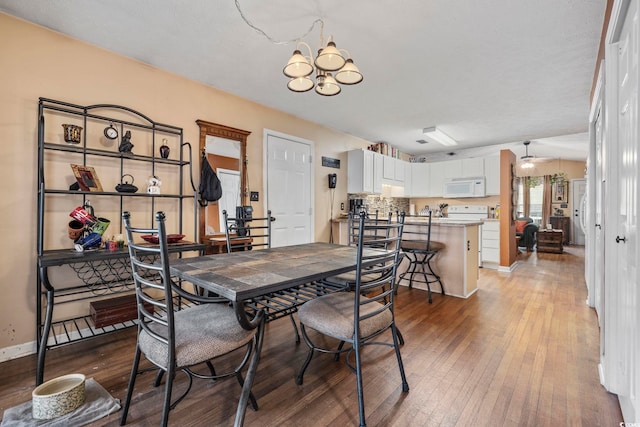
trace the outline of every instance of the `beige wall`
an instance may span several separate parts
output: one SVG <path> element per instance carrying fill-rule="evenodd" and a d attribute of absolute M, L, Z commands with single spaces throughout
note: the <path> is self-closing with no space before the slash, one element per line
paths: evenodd
<path fill-rule="evenodd" d="M 33 351 L 35 336 L 36 206 L 37 152 L 36 127 L 38 97 L 45 97 L 83 105 L 109 103 L 127 106 L 143 113 L 155 121 L 176 125 L 184 128 L 184 139 L 197 146 L 199 133 L 195 120 L 202 119 L 250 131 L 248 140 L 249 178 L 252 190 L 262 192 L 263 132 L 265 128 L 313 141 L 315 145 L 314 162 L 315 194 L 315 239 L 328 242 L 329 231 L 330 194 L 326 182 L 326 174 L 336 172 L 338 176 L 334 213 L 338 214 L 341 201 L 346 203 L 346 151 L 367 146 L 370 142 L 352 137 L 155 68 L 0 13 L 0 50 L 2 54 L 0 86 L 0 135 L 3 149 L 0 161 L 0 185 L 2 189 L 2 206 L 0 210 L 0 225 L 4 244 L 0 261 L 0 361 Z M 341 170 L 321 167 L 320 156 L 340 158 Z M 187 235 L 193 235 L 193 221 L 185 221 Z M 260 212 L 264 208 L 261 202 L 253 206 Z M 211 67 L 215 66 L 215 58 L 211 58 Z M 101 176 L 103 183 L 110 178 Z"/>

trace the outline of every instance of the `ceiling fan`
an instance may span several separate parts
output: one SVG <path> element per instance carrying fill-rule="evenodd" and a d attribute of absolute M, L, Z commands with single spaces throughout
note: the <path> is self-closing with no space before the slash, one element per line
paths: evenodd
<path fill-rule="evenodd" d="M 525 155 L 521 156 L 520 159 L 522 163 L 521 168 L 525 169 L 529 169 L 534 167 L 534 162 L 545 161 L 549 159 L 543 158 L 538 158 L 533 155 L 529 155 L 528 148 L 531 143 L 532 142 L 528 140 L 523 142 L 523 144 L 525 147 Z"/>

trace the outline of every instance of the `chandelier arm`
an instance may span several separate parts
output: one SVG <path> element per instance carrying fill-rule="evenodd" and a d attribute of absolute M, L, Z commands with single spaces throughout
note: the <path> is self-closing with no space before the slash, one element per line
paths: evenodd
<path fill-rule="evenodd" d="M 344 53 L 346 54 L 346 58 L 344 59 L 350 59 L 351 57 L 349 51 L 345 49 L 339 48 L 340 49 L 336 49 L 341 53 L 345 52 Z"/>
<path fill-rule="evenodd" d="M 323 32 L 324 24 L 323 20 L 319 18 L 313 21 L 306 33 L 299 37 L 292 39 L 284 41 L 276 40 L 269 36 L 266 32 L 259 28 L 248 20 L 243 12 L 240 7 L 239 0 L 235 0 L 235 4 L 238 11 L 241 17 L 246 24 L 274 44 L 278 45 L 282 45 L 297 42 L 309 35 L 313 30 L 315 26 L 319 23 L 321 28 L 321 38 Z"/>
<path fill-rule="evenodd" d="M 310 61 L 310 63 L 313 63 L 313 52 L 310 46 L 305 42 L 301 40 L 298 40 L 296 45 L 296 49 L 300 50 L 300 46 L 302 45 L 306 47 L 309 53 L 309 55 L 304 57 Z"/>

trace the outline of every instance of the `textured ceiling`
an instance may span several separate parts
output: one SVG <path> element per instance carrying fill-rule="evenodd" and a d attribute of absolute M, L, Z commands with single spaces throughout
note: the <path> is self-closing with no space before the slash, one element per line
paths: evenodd
<path fill-rule="evenodd" d="M 312 92 L 298 94 L 288 91 L 282 70 L 294 48 L 294 43 L 276 44 L 246 25 L 233 1 L 177 0 L 63 0 L 47 1 L 25 0 L 0 0 L 0 10 L 84 41 L 294 115 L 373 142 L 385 141 L 406 152 L 436 157 L 445 152 L 462 150 L 461 155 L 477 152 L 482 145 L 507 144 L 519 156 L 525 153 L 521 141 L 534 140 L 530 148 L 538 156 L 586 159 L 589 98 L 606 2 L 599 0 L 547 0 L 525 1 L 503 0 L 377 0 L 321 0 L 238 0 L 246 18 L 275 40 L 293 40 L 306 33 L 316 18 L 323 18 L 325 38 L 332 35 L 339 48 L 347 49 L 365 77 L 361 84 L 343 88 L 341 95 L 324 98 Z M 437 126 L 460 143 L 453 151 L 434 143 L 418 145 L 424 127 Z M 320 28 L 316 26 L 304 40 L 316 51 L 320 41 Z"/>

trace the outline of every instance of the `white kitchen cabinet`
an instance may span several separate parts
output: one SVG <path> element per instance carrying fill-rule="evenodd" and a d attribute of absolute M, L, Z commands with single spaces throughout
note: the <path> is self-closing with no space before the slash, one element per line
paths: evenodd
<path fill-rule="evenodd" d="M 399 159 L 394 159 L 395 161 L 395 173 L 394 177 L 396 182 L 400 184 L 405 182 L 405 162 Z"/>
<path fill-rule="evenodd" d="M 382 187 L 383 181 L 382 177 L 383 169 L 383 160 L 384 156 L 378 153 L 372 152 L 371 153 L 373 156 L 373 194 L 382 194 Z"/>
<path fill-rule="evenodd" d="M 347 193 L 380 193 L 382 189 L 382 185 L 381 178 L 376 178 L 376 172 L 382 174 L 382 157 L 376 158 L 377 154 L 368 150 L 353 150 L 348 152 L 348 166 Z"/>
<path fill-rule="evenodd" d="M 402 161 L 402 163 L 404 174 L 404 197 L 412 197 L 412 190 L 413 192 L 412 183 L 412 163 Z"/>
<path fill-rule="evenodd" d="M 448 179 L 464 177 L 462 166 L 462 160 L 448 160 L 450 161 L 439 162 L 443 168 L 443 175 L 445 180 Z M 442 188 L 440 192 L 442 194 Z"/>
<path fill-rule="evenodd" d="M 485 176 L 485 171 L 484 160 L 481 156 L 480 158 L 475 158 L 461 159 L 461 171 L 462 175 L 460 177 L 466 178 L 467 177 L 480 177 Z"/>
<path fill-rule="evenodd" d="M 484 171 L 486 190 L 487 195 L 500 195 L 500 156 L 490 156 L 484 158 Z"/>
<path fill-rule="evenodd" d="M 384 180 L 390 182 L 395 180 L 395 172 L 396 166 L 395 159 L 391 157 L 387 156 L 383 156 L 383 175 L 382 175 Z"/>
<path fill-rule="evenodd" d="M 431 163 L 409 163 L 411 172 L 411 182 L 410 197 L 430 197 L 430 169 L 432 165 Z"/>
<path fill-rule="evenodd" d="M 484 268 L 498 268 L 500 260 L 500 234 L 499 227 L 500 223 L 499 220 L 486 220 L 482 226 L 482 263 Z"/>
<path fill-rule="evenodd" d="M 383 180 L 383 184 L 395 186 L 403 186 L 405 177 L 404 161 L 391 157 L 387 156 L 383 156 L 383 172 L 382 176 Z"/>
<path fill-rule="evenodd" d="M 428 197 L 442 197 L 444 192 L 444 184 L 446 177 L 445 175 L 448 162 L 438 162 L 430 164 L 429 175 L 429 184 Z"/>

